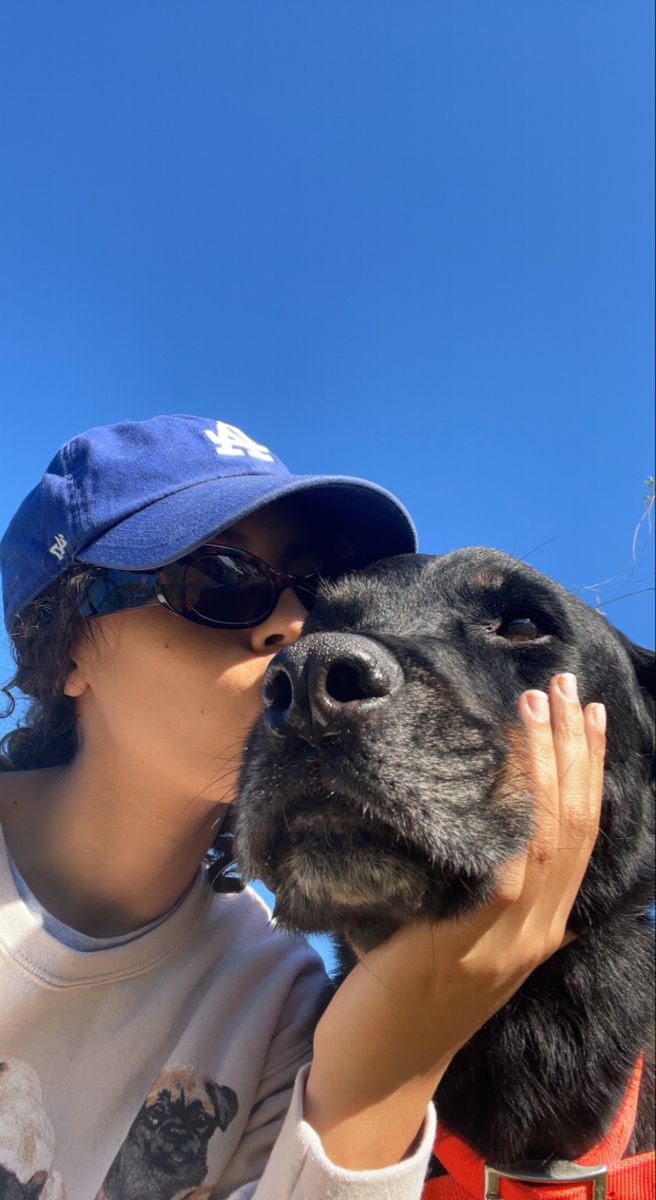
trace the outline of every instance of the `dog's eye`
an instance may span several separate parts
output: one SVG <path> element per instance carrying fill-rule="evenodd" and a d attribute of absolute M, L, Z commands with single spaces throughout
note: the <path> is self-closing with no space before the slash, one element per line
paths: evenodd
<path fill-rule="evenodd" d="M 497 631 L 499 636 L 514 643 L 532 641 L 541 636 L 542 632 L 534 620 L 528 617 L 511 617 L 503 622 Z"/>

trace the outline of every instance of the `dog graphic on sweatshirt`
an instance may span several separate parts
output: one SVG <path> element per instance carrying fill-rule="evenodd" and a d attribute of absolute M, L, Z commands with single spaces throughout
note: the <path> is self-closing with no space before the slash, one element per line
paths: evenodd
<path fill-rule="evenodd" d="M 179 1193 L 188 1194 L 206 1179 L 207 1172 L 207 1150 L 209 1142 L 217 1129 L 225 1130 L 238 1112 L 238 1101 L 235 1092 L 186 1065 L 175 1065 L 166 1069 L 157 1079 L 132 1125 L 98 1192 L 96 1200 L 173 1200 Z"/>
<path fill-rule="evenodd" d="M 65 1194 L 60 1174 L 52 1169 L 55 1137 L 52 1125 L 44 1107 L 39 1076 L 29 1063 L 16 1058 L 0 1058 L 0 1198 L 7 1200 L 64 1200 Z"/>

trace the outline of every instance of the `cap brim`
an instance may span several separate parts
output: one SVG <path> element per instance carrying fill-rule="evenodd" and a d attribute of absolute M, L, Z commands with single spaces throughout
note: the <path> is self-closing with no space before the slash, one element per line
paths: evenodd
<path fill-rule="evenodd" d="M 352 531 L 361 543 L 366 541 L 372 559 L 414 551 L 416 547 L 416 531 L 410 516 L 396 498 L 382 488 L 361 479 L 336 476 L 288 476 L 282 480 L 278 477 L 252 475 L 210 480 L 176 492 L 129 516 L 78 552 L 77 558 L 85 563 L 125 570 L 147 570 L 172 562 L 266 505 L 290 495 L 311 492 L 314 512 L 340 522 L 347 535 Z"/>

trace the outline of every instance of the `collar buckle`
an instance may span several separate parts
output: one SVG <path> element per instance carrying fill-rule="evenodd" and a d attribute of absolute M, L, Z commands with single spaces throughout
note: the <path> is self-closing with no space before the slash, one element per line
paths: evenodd
<path fill-rule="evenodd" d="M 547 1186 L 579 1185 L 592 1181 L 592 1200 L 606 1200 L 608 1167 L 602 1164 L 585 1166 L 565 1160 L 553 1160 L 546 1163 L 530 1161 L 520 1162 L 510 1165 L 484 1164 L 484 1200 L 501 1200 L 500 1183 L 503 1177 L 517 1182 Z"/>

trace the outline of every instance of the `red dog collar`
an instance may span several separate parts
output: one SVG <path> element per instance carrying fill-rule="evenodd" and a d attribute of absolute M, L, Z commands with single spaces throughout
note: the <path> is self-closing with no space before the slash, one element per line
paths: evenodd
<path fill-rule="evenodd" d="M 654 1151 L 622 1159 L 634 1128 L 642 1070 L 642 1057 L 634 1069 L 622 1104 L 610 1128 L 601 1140 L 574 1163 L 560 1163 L 548 1178 L 538 1164 L 519 1164 L 505 1168 L 488 1165 L 458 1136 L 438 1128 L 433 1152 L 449 1173 L 426 1182 L 421 1200 L 491 1200 L 500 1195 L 499 1185 L 503 1180 L 503 1200 L 590 1200 L 589 1181 L 593 1184 L 594 1200 L 654 1200 Z"/>

